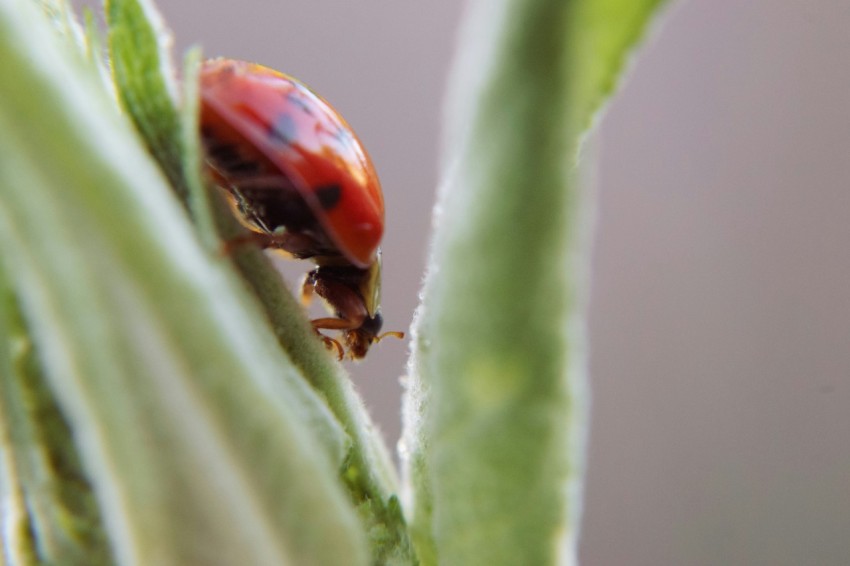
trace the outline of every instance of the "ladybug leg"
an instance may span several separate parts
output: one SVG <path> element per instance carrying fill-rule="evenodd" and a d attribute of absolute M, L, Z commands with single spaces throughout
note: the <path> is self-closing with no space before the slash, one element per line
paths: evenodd
<path fill-rule="evenodd" d="M 336 350 L 338 360 L 341 361 L 344 356 L 344 348 L 340 342 L 323 334 L 320 330 L 349 330 L 357 327 L 363 322 L 346 320 L 339 318 L 325 317 L 310 321 L 314 330 L 323 342 L 328 350 L 332 349 Z M 301 291 L 302 302 L 306 305 L 310 303 L 316 290 L 317 278 L 318 280 L 316 269 L 306 275 Z"/>
<path fill-rule="evenodd" d="M 324 335 L 320 330 L 338 330 L 343 332 L 346 343 L 349 343 L 349 332 L 358 330 L 363 321 L 352 321 L 339 318 L 327 317 L 312 320 L 311 323 L 315 332 L 323 341 L 329 350 L 332 346 L 337 349 L 338 360 L 341 361 L 344 355 L 344 348 L 340 342 Z M 349 353 L 351 358 L 351 351 Z"/>
<path fill-rule="evenodd" d="M 326 317 L 312 320 L 311 323 L 316 330 L 322 329 L 331 330 L 351 330 L 359 327 L 361 325 L 355 322 L 339 318 Z"/>
<path fill-rule="evenodd" d="M 342 332 L 343 345 L 349 349 L 349 357 L 358 358 L 363 355 L 354 356 L 361 334 L 360 330 L 368 316 L 367 310 L 359 290 L 337 272 L 319 267 L 308 273 L 302 287 L 302 297 L 307 298 L 315 294 L 319 295 L 336 316 L 319 318 L 311 321 L 313 327 L 317 333 L 323 336 L 320 330 L 333 330 Z"/>
<path fill-rule="evenodd" d="M 311 321 L 314 330 L 323 342 L 328 350 L 335 349 L 337 353 L 337 358 L 340 362 L 344 356 L 344 348 L 340 342 L 323 334 L 319 329 L 332 330 L 347 330 L 353 328 L 351 322 L 340 319 L 327 317 L 318 319 Z"/>
<path fill-rule="evenodd" d="M 331 338 L 319 332 L 318 328 L 313 327 L 317 335 L 322 341 L 325 346 L 327 350 L 335 350 L 337 355 L 337 360 L 342 361 L 344 354 L 344 348 L 338 340 Z"/>
<path fill-rule="evenodd" d="M 294 257 L 298 257 L 314 245 L 313 239 L 302 234 L 288 232 L 274 233 L 268 233 L 248 231 L 223 242 L 221 246 L 221 254 L 228 257 L 246 245 L 255 245 L 263 249 L 271 249 L 283 251 Z"/>
<path fill-rule="evenodd" d="M 253 232 L 246 232 L 222 242 L 220 250 L 222 256 L 230 256 L 239 249 L 247 245 L 256 245 L 262 248 L 269 247 L 268 242 L 269 235 Z"/>
<path fill-rule="evenodd" d="M 367 316 L 366 308 L 362 298 L 358 291 L 345 282 L 337 280 L 329 276 L 318 267 L 307 274 L 302 287 L 302 298 L 311 296 L 315 293 L 325 300 L 337 316 L 322 318 L 312 321 L 314 328 L 319 328 L 331 330 L 352 330 L 361 327 Z"/>

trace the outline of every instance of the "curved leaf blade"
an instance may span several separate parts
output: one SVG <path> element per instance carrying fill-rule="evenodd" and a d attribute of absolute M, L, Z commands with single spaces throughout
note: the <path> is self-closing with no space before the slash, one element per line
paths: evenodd
<path fill-rule="evenodd" d="M 180 117 L 177 110 L 178 91 L 170 54 L 172 37 L 156 7 L 148 0 L 107 0 L 104 7 L 108 29 L 108 42 L 112 74 L 119 100 L 140 130 L 149 150 L 156 158 L 180 198 L 186 202 L 188 194 L 182 162 L 181 131 Z"/>
<path fill-rule="evenodd" d="M 112 564 L 110 549 L 105 538 L 102 520 L 89 483 L 82 469 L 78 453 L 73 444 L 69 427 L 55 401 L 33 350 L 33 345 L 11 291 L 3 285 L 0 311 L 3 340 L 0 373 L 0 419 L 6 440 L 3 452 L 9 480 L 17 483 L 20 500 L 17 504 L 13 493 L 6 504 L 19 507 L 18 515 L 29 519 L 18 527 L 2 532 L 10 538 L 4 542 L 10 553 L 19 555 L 15 562 L 28 562 L 16 550 L 31 544 L 32 561 L 36 554 L 43 562 L 73 565 Z"/>
<path fill-rule="evenodd" d="M 120 117 L 91 69 L 63 50 L 24 0 L 1 0 L 0 5 L 0 53 L 8 74 L 0 86 L 0 120 L 4 133 L 0 145 L 0 225 L 2 259 L 23 302 L 25 315 L 41 352 L 52 391 L 71 426 L 106 519 L 115 552 L 122 563 L 363 564 L 367 555 L 360 525 L 334 473 L 350 442 L 328 410 L 281 353 L 257 309 L 222 260 L 206 255 L 159 174 Z"/>
<path fill-rule="evenodd" d="M 587 259 L 588 198 L 581 191 L 576 159 L 582 134 L 615 85 L 626 57 L 659 2 L 655 0 L 504 0 L 497 2 L 473 0 L 463 31 L 464 40 L 455 66 L 445 120 L 444 174 L 436 210 L 436 230 L 422 302 L 414 324 L 414 348 L 405 403 L 405 466 L 413 491 L 413 529 L 418 551 L 425 564 L 550 564 L 575 562 L 585 430 L 586 390 L 583 308 Z"/>

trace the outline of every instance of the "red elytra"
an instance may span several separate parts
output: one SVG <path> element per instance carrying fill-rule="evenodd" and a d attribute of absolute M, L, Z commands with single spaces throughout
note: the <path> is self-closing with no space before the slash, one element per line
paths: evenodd
<path fill-rule="evenodd" d="M 362 145 L 346 122 L 328 103 L 292 77 L 260 65 L 226 59 L 216 59 L 204 63 L 201 74 L 202 124 L 204 128 L 219 127 L 221 137 L 229 138 L 248 154 L 245 158 L 263 162 L 265 166 L 282 172 L 299 192 L 335 246 L 353 264 L 364 269 L 373 263 L 383 233 L 384 219 L 383 195 L 374 166 Z M 322 190 L 335 193 L 323 196 Z"/>
<path fill-rule="evenodd" d="M 205 61 L 201 71 L 201 128 L 206 154 L 207 171 L 230 196 L 244 224 L 256 235 L 252 240 L 266 247 L 284 250 L 296 258 L 309 258 L 318 266 L 307 275 L 302 292 L 305 299 L 316 292 L 333 310 L 337 318 L 320 318 L 311 322 L 328 347 L 335 347 L 341 359 L 344 349 L 340 343 L 321 334 L 319 330 L 340 330 L 351 359 L 363 358 L 372 344 L 387 335 L 404 337 L 399 331 L 379 334 L 383 322 L 379 311 L 381 267 L 379 245 L 383 230 L 384 213 L 383 196 L 374 166 L 353 131 L 330 105 L 294 78 L 260 65 L 227 59 Z"/>

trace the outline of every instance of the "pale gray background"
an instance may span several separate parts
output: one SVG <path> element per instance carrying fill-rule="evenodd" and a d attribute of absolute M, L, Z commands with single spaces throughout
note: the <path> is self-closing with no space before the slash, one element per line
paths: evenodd
<path fill-rule="evenodd" d="M 594 402 L 582 556 L 584 566 L 649 565 L 850 565 L 850 255 L 846 246 L 850 239 L 850 4 L 843 0 L 692 0 L 671 11 L 640 57 L 626 85 L 612 105 L 600 131 L 599 205 L 590 324 Z M 407 1 L 159 0 L 181 51 L 190 44 L 202 43 L 207 54 L 255 60 L 299 76 L 330 100 L 356 128 L 375 160 L 384 184 L 389 217 L 384 251 L 386 327 L 405 330 L 417 300 L 435 185 L 439 108 L 462 3 L 453 0 Z M 406 346 L 387 339 L 355 371 L 358 383 L 391 443 L 399 434 L 398 400 Z"/>

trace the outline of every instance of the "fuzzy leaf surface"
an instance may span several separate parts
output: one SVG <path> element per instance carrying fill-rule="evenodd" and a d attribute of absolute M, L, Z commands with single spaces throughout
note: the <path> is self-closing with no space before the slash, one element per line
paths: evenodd
<path fill-rule="evenodd" d="M 421 306 L 414 324 L 415 340 L 405 404 L 405 468 L 413 490 L 413 530 L 418 553 L 425 564 L 457 565 L 570 564 L 575 561 L 586 420 L 586 385 L 583 308 L 589 250 L 586 244 L 589 197 L 583 193 L 576 158 L 583 134 L 617 82 L 625 60 L 658 4 L 659 0 L 475 0 L 470 3 L 451 83 L 445 120 L 443 175 L 436 211 L 436 229 Z"/>
<path fill-rule="evenodd" d="M 222 258 L 207 253 L 190 227 L 188 219 L 91 66 L 60 42 L 27 0 L 0 0 L 0 57 L 5 63 L 0 87 L 0 255 L 40 355 L 50 389 L 70 427 L 86 474 L 93 486 L 117 561 L 126 564 L 366 564 L 368 554 L 361 525 L 335 473 L 351 442 L 321 398 L 313 392 L 279 348 L 260 311 Z"/>

